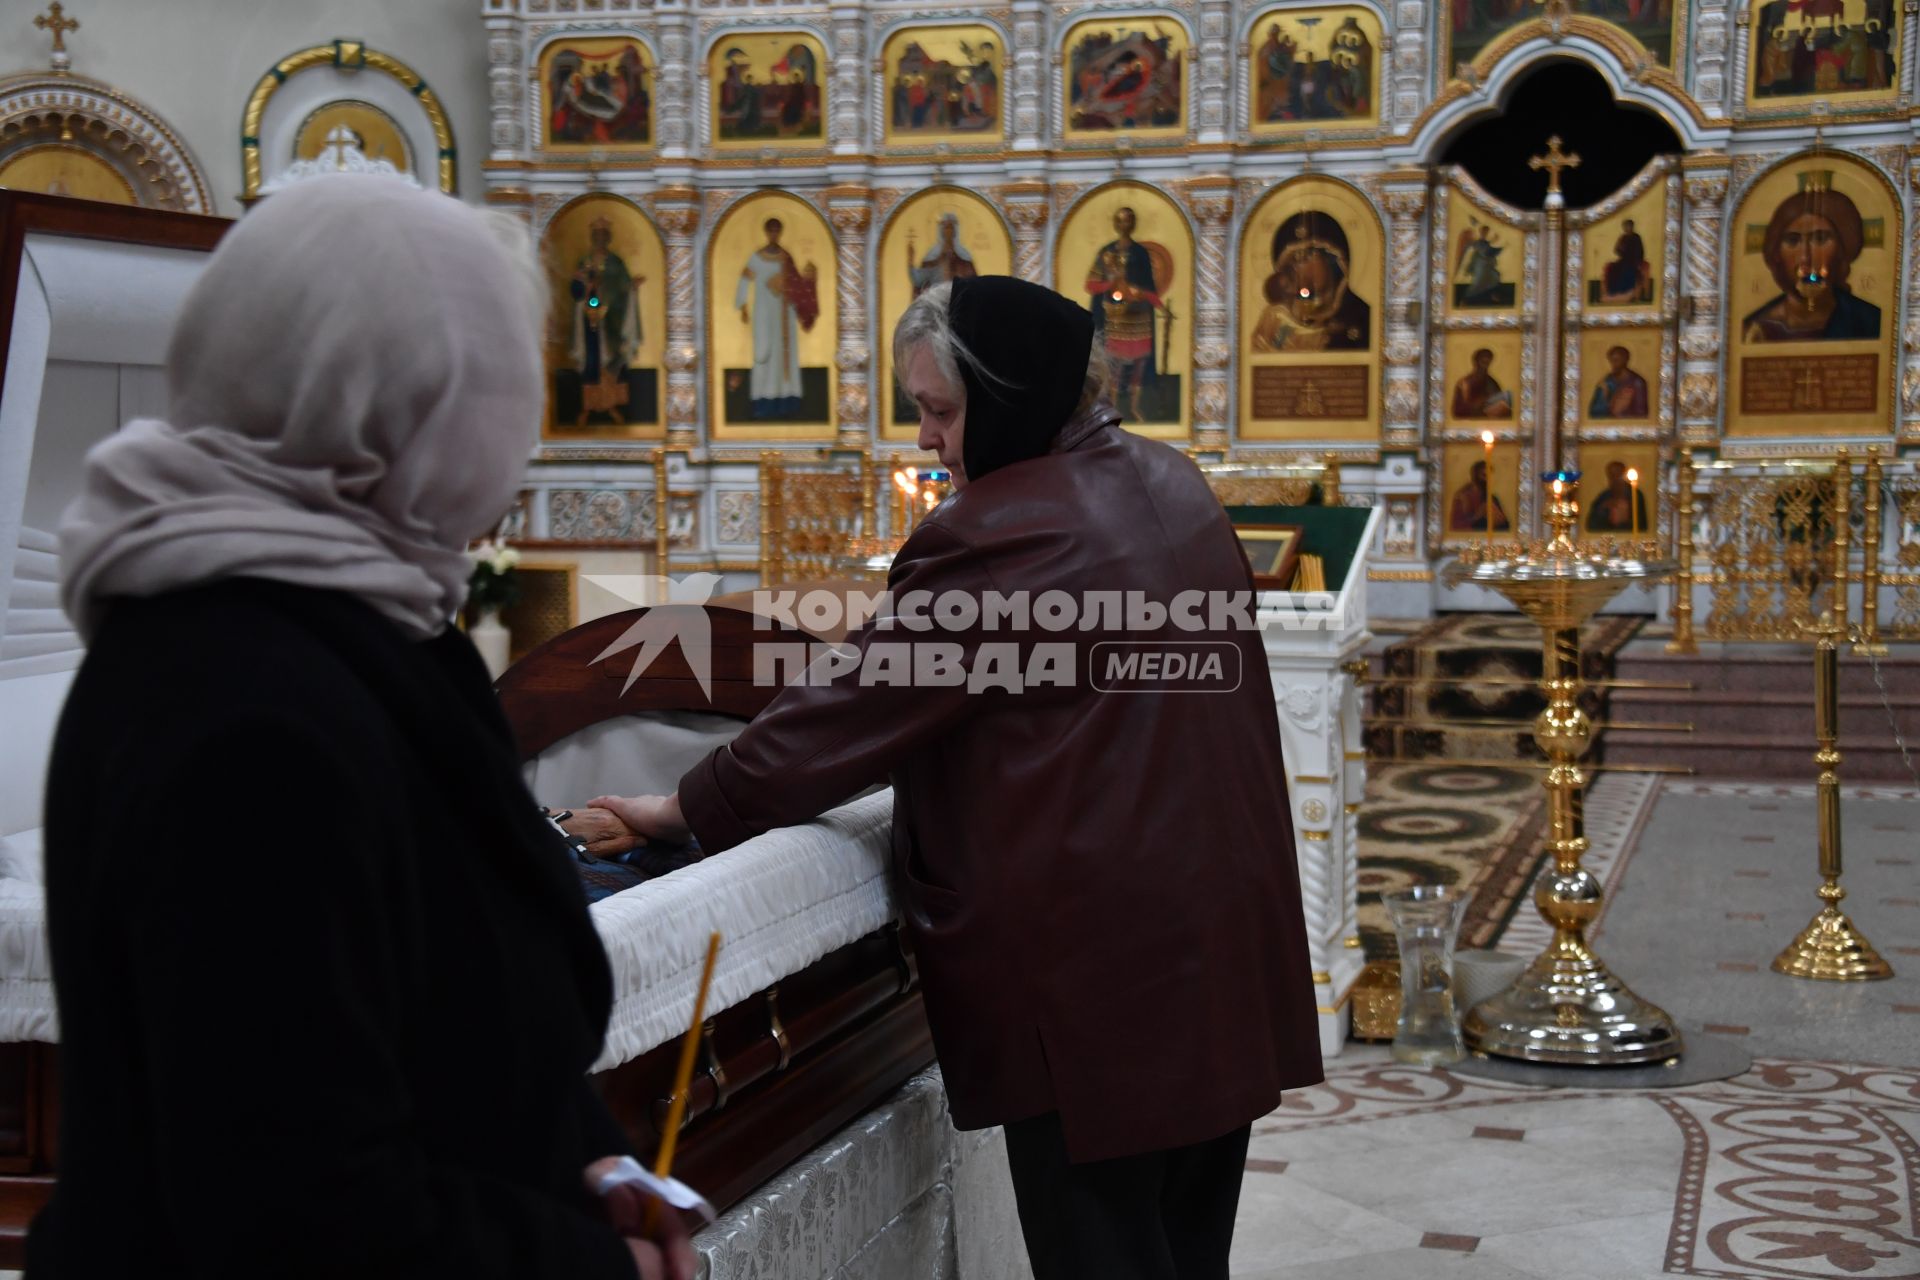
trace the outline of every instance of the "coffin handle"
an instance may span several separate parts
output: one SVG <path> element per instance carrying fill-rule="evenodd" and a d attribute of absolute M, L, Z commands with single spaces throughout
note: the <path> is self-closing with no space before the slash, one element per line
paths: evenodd
<path fill-rule="evenodd" d="M 888 925 L 893 946 L 895 963 L 899 976 L 898 994 L 904 995 L 912 989 L 917 977 L 913 959 L 907 947 L 903 928 L 897 920 Z"/>
<path fill-rule="evenodd" d="M 769 1033 L 777 1047 L 778 1053 L 776 1072 L 786 1070 L 791 1060 L 791 1042 L 781 1019 L 778 1002 L 779 998 L 779 987 L 776 983 L 766 991 L 766 999 Z"/>
<path fill-rule="evenodd" d="M 703 1024 L 702 1034 L 705 1074 L 713 1086 L 715 1095 L 712 1110 L 716 1112 L 725 1107 L 730 1091 L 725 1072 L 721 1064 L 714 1040 L 714 1020 L 708 1019 Z"/>

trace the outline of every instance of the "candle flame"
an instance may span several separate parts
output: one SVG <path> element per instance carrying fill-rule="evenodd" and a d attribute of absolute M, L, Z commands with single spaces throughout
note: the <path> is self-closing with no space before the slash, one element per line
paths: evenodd
<path fill-rule="evenodd" d="M 1555 478 L 1552 482 L 1552 490 L 1556 499 L 1563 497 L 1563 484 L 1562 480 Z"/>
<path fill-rule="evenodd" d="M 1638 470 L 1634 468 L 1629 468 L 1626 473 L 1626 477 L 1631 485 L 1637 485 L 1639 478 Z"/>
<path fill-rule="evenodd" d="M 912 468 L 894 472 L 893 480 L 897 487 L 904 493 L 911 495 L 915 494 L 917 490 L 915 482 L 916 477 Z"/>
<path fill-rule="evenodd" d="M 1484 446 L 1491 450 L 1494 443 L 1494 434 L 1489 430 L 1483 430 L 1480 437 Z"/>

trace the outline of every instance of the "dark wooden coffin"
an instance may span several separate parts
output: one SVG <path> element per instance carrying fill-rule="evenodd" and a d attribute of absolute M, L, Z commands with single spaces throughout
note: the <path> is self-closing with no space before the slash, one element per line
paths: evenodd
<path fill-rule="evenodd" d="M 934 1059 L 913 962 L 897 927 L 870 934 L 710 1019 L 678 1146 L 674 1171 L 723 1210 L 874 1105 Z M 657 657 L 623 695 L 631 664 L 623 654 L 593 663 L 645 610 L 630 610 L 581 625 L 535 649 L 504 674 L 496 686 L 524 757 L 530 758 L 576 731 L 622 715 L 661 710 L 706 710 L 751 719 L 778 690 L 754 679 L 755 643 L 809 643 L 818 639 L 740 609 L 709 604 L 710 697 L 703 691 L 678 641 Z M 676 1040 L 596 1077 L 603 1095 L 644 1159 L 657 1149 L 681 1048 Z"/>

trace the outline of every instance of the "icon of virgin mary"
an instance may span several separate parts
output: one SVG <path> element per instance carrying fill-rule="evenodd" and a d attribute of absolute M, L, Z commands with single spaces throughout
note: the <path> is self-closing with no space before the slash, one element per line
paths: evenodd
<path fill-rule="evenodd" d="M 1252 347 L 1254 352 L 1367 350 L 1371 339 L 1371 305 L 1351 290 L 1349 240 L 1338 219 L 1322 211 L 1302 211 L 1287 218 L 1275 232 L 1271 249 L 1272 269 L 1263 286 L 1267 306 L 1253 332 Z"/>

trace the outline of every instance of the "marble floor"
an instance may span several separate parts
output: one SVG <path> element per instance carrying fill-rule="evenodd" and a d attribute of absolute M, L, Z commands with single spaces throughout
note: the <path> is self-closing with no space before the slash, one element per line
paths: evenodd
<path fill-rule="evenodd" d="M 1685 1031 L 1739 1043 L 1755 1056 L 1754 1068 L 1733 1080 L 1676 1089 L 1565 1089 L 1513 1086 L 1442 1070 L 1397 1067 L 1383 1046 L 1352 1045 L 1329 1065 L 1326 1085 L 1296 1094 L 1254 1129 L 1234 1251 L 1235 1280 L 1421 1280 L 1431 1277 L 1651 1280 L 1655 1277 L 1920 1277 L 1920 856 L 1920 794 L 1882 788 L 1849 792 L 1845 806 L 1848 909 L 1898 970 L 1892 981 L 1842 985 L 1799 981 L 1772 974 L 1767 964 L 1817 908 L 1811 787 L 1678 783 L 1611 774 L 1589 827 L 1611 899 L 1597 936 L 1602 954 L 1639 992 L 1669 1008 Z M 1503 940 L 1504 948 L 1530 954 L 1539 930 L 1528 925 Z"/>
<path fill-rule="evenodd" d="M 1326 1084 L 1295 1093 L 1253 1129 L 1232 1265 L 1233 1280 L 1652 1280 L 1667 1276 L 1804 1280 L 1920 1278 L 1920 791 L 1849 788 L 1844 803 L 1847 909 L 1898 970 L 1892 981 L 1841 985 L 1775 976 L 1767 965 L 1817 909 L 1813 789 L 1809 786 L 1685 782 L 1619 772 L 1602 776 L 1587 799 L 1588 864 L 1610 893 L 1595 939 L 1616 973 L 1673 1013 L 1685 1033 L 1738 1043 L 1754 1057 L 1752 1069 L 1733 1079 L 1675 1089 L 1511 1086 L 1456 1071 L 1397 1066 L 1385 1046 L 1353 1044 L 1328 1064 Z M 1520 912 L 1498 945 L 1531 956 L 1547 934 L 1530 909 Z M 961 1262 L 957 1277 L 1025 1273 L 1009 1251 L 989 1267 Z"/>

